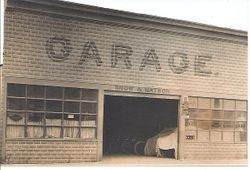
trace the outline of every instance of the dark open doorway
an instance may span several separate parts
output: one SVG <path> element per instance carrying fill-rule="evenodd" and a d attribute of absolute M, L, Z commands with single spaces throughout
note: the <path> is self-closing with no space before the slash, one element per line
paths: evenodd
<path fill-rule="evenodd" d="M 166 127 L 173 127 L 177 128 L 178 124 L 178 100 L 140 97 L 109 96 L 108 95 L 104 97 L 104 136 L 103 151 L 104 155 L 125 154 L 143 154 L 145 143 L 148 139 L 158 134 Z M 137 148 L 135 152 L 135 144 Z"/>

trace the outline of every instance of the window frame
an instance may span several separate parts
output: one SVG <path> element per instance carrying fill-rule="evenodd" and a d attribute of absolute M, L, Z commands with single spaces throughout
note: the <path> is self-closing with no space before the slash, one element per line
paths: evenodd
<path fill-rule="evenodd" d="M 6 139 L 67 139 L 90 140 L 97 140 L 97 135 L 98 115 L 99 109 L 98 111 L 99 99 L 99 89 L 87 88 L 83 87 L 61 86 L 57 85 L 29 84 L 12 82 L 8 82 L 6 85 L 6 118 L 5 123 L 6 131 L 5 135 Z M 22 110 L 16 110 L 8 108 L 8 98 L 19 99 L 25 99 L 25 108 Z M 25 95 L 20 97 L 21 96 L 8 95 L 9 85 L 11 84 L 25 86 Z M 62 99 L 47 98 L 46 93 L 48 87 L 62 88 Z M 18 114 L 22 112 L 24 116 L 24 124 L 15 124 L 7 122 L 9 118 L 8 116 L 11 112 Z M 44 93 L 43 97 L 30 97 L 27 95 L 28 91 L 28 86 L 37 86 L 43 89 Z M 13 127 L 17 127 L 19 126 L 24 128 L 24 137 L 18 138 L 20 137 L 8 137 L 8 128 Z M 64 99 L 65 88 L 80 89 L 79 94 L 80 98 L 76 100 L 74 99 Z M 43 118 L 41 119 L 42 125 L 34 125 L 28 123 L 28 115 L 31 113 L 41 113 Z M 60 101 L 62 104 L 62 110 L 59 112 L 48 111 L 46 107 L 47 101 Z M 59 125 L 46 124 L 46 118 L 47 114 L 61 114 L 61 124 Z M 67 112 L 64 111 L 64 102 L 74 102 L 78 103 L 79 107 L 79 113 Z M 33 137 L 28 137 L 27 130 L 30 127 L 42 127 L 43 131 L 41 138 Z M 28 100 L 33 101 L 39 100 L 43 102 L 43 110 L 39 111 L 32 110 L 28 110 Z M 66 120 L 64 119 L 64 115 L 79 115 L 78 121 L 78 125 L 65 125 Z M 70 138 L 63 136 L 64 132 L 66 128 L 76 128 L 78 131 L 80 137 Z M 56 128 L 56 127 L 60 128 L 60 138 L 48 138 L 47 129 L 52 127 Z M 82 103 L 91 103 L 95 105 L 95 111 L 92 113 L 85 113 L 81 107 Z M 86 116 L 91 116 L 95 117 L 94 123 L 90 125 L 82 124 L 82 119 L 80 118 Z M 86 138 L 80 134 L 85 129 L 90 129 L 95 129 L 90 131 L 94 131 L 93 137 L 89 138 Z M 82 99 L 83 91 L 89 91 L 92 95 L 90 100 Z"/>

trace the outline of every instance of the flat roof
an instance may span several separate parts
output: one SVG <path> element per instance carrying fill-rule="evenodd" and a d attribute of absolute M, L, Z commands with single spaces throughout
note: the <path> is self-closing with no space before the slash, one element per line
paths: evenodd
<path fill-rule="evenodd" d="M 179 33 L 196 35 L 208 37 L 232 40 L 243 42 L 247 42 L 247 38 L 248 36 L 247 31 L 226 28 L 193 22 L 168 18 L 136 13 L 117 10 L 99 7 L 81 4 L 66 1 L 58 0 L 7 0 L 7 7 L 14 8 L 19 8 L 29 10 L 54 14 L 71 17 L 89 19 L 101 22 L 106 22 L 110 23 L 123 24 L 134 27 L 138 27 L 150 29 L 164 30 L 171 31 Z"/>

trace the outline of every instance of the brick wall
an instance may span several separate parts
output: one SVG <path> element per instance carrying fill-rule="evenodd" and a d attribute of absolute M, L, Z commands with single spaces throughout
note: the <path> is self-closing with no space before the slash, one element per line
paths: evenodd
<path fill-rule="evenodd" d="M 22 11 L 18 9 L 10 9 L 6 11 L 5 24 L 5 50 L 4 67 L 5 75 L 31 78 L 70 81 L 114 85 L 128 85 L 166 88 L 172 91 L 183 91 L 190 95 L 200 95 L 202 91 L 212 96 L 225 95 L 236 95 L 242 98 L 246 98 L 247 88 L 247 44 L 222 40 L 217 40 L 210 38 L 203 38 L 196 36 L 190 36 L 174 33 L 151 31 L 144 29 L 125 27 L 103 23 L 99 23 L 76 19 L 59 17 L 32 12 Z M 51 60 L 46 53 L 46 42 L 53 37 L 63 37 L 69 40 L 71 45 L 72 49 L 68 58 L 62 62 L 56 62 Z M 132 67 L 128 70 L 123 60 L 119 61 L 115 68 L 111 67 L 111 51 L 114 44 L 120 44 L 131 47 L 133 52 L 130 58 Z M 171 71 L 168 59 L 175 52 L 181 52 L 187 54 L 189 62 L 189 66 L 184 74 L 176 74 Z M 79 64 L 85 43 L 92 40 L 96 45 L 102 62 L 99 67 L 93 59 L 86 59 L 86 62 Z M 202 55 L 212 56 L 212 61 L 207 63 L 205 69 L 211 70 L 212 74 L 208 76 L 198 76 L 194 74 L 195 56 Z M 160 61 L 161 70 L 157 72 L 155 66 L 149 65 L 140 70 L 141 63 L 145 53 L 150 49 L 154 49 Z"/>
<path fill-rule="evenodd" d="M 62 163 L 83 162 L 90 162 L 97 161 L 97 142 L 89 141 L 63 141 L 55 140 L 45 141 L 33 140 L 35 141 L 27 140 L 22 140 L 18 141 L 6 141 L 6 163 L 25 163 L 29 163 L 27 164 L 34 163 Z"/>
<path fill-rule="evenodd" d="M 216 143 L 185 143 L 185 152 L 184 159 L 211 159 L 215 160 L 220 159 L 247 159 L 247 144 L 236 144 Z"/>

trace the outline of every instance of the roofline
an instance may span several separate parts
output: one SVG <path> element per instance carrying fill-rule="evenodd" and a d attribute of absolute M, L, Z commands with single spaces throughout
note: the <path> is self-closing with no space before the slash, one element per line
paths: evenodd
<path fill-rule="evenodd" d="M 90 19 L 111 22 L 126 24 L 136 26 L 148 26 L 156 28 L 161 27 L 160 29 L 165 26 L 169 26 L 173 28 L 182 28 L 182 31 L 188 30 L 187 33 L 196 31 L 203 31 L 204 36 L 209 36 L 209 34 L 215 34 L 211 37 L 215 37 L 219 36 L 220 38 L 227 37 L 226 39 L 234 39 L 242 41 L 247 42 L 248 35 L 247 31 L 226 28 L 193 22 L 174 19 L 143 14 L 134 13 L 100 7 L 93 6 L 75 3 L 66 1 L 58 0 L 43 0 L 39 1 L 35 0 L 7 0 L 7 7 L 19 8 L 38 11 L 43 12 L 57 14 L 65 16 L 77 17 Z"/>

